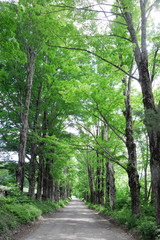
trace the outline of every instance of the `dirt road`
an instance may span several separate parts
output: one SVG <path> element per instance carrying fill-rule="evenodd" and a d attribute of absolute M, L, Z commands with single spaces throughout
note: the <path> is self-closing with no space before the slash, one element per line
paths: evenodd
<path fill-rule="evenodd" d="M 55 213 L 51 217 L 44 218 L 40 226 L 27 236 L 20 239 L 23 240 L 132 240 L 134 239 L 122 230 L 116 228 L 109 222 L 97 214 L 93 211 L 87 208 L 87 207 L 80 199 L 73 198 L 71 202 L 64 208 Z"/>

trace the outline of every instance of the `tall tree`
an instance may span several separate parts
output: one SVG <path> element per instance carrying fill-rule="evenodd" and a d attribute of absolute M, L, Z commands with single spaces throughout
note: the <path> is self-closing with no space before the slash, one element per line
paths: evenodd
<path fill-rule="evenodd" d="M 107 32 L 106 36 L 112 38 L 119 39 L 123 46 L 128 42 L 131 50 L 134 50 L 129 55 L 123 54 L 123 61 L 126 62 L 127 57 L 134 54 L 139 76 L 130 75 L 124 66 L 121 66 L 121 61 L 119 61 L 119 55 L 115 53 L 112 58 L 108 55 L 109 51 L 105 51 L 104 48 L 105 45 L 99 44 L 102 43 L 104 38 L 97 44 L 93 39 L 89 42 L 92 47 L 89 49 L 85 47 L 81 47 L 74 45 L 68 48 L 85 51 L 94 55 L 107 63 L 108 63 L 139 82 L 141 87 L 143 98 L 143 103 L 145 111 L 145 124 L 148 130 L 148 134 L 149 138 L 151 159 L 150 163 L 151 169 L 153 187 L 155 194 L 155 210 L 156 214 L 157 224 L 160 224 L 160 177 L 158 173 L 160 169 L 160 155 L 160 131 L 155 127 L 155 123 L 159 115 L 159 108 L 154 99 L 152 88 L 152 83 L 154 79 L 156 71 L 156 60 L 158 55 L 159 45 L 157 45 L 153 59 L 153 64 L 151 73 L 150 75 L 148 64 L 149 61 L 147 49 L 147 20 L 152 10 L 157 3 L 158 6 L 158 1 L 152 2 L 147 1 L 149 0 L 143 0 L 135 1 L 135 5 L 132 1 L 116 0 L 113 5 L 102 2 L 97 1 L 97 9 L 95 10 L 94 6 L 86 6 L 86 2 L 81 8 L 77 6 L 77 11 L 81 11 L 83 8 L 83 11 L 102 13 L 109 23 L 114 23 L 110 25 L 111 31 L 107 28 Z M 108 12 L 111 12 L 106 10 L 105 6 L 112 6 L 111 13 L 115 16 L 111 19 L 108 15 Z M 121 49 L 120 45 L 116 47 L 116 51 Z M 114 41 L 108 39 L 108 43 Z M 116 45 L 111 45 L 112 50 L 114 46 Z M 69 8 L 73 8 L 68 6 L 67 6 Z"/>

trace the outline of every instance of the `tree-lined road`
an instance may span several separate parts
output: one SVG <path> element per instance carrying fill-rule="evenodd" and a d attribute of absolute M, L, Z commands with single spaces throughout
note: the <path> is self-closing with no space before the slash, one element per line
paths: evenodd
<path fill-rule="evenodd" d="M 134 238 L 130 236 L 126 233 L 121 230 L 116 228 L 108 221 L 97 214 L 92 210 L 88 209 L 88 207 L 80 200 L 74 197 L 71 202 L 64 208 L 60 210 L 56 213 L 49 217 L 45 217 L 39 227 L 35 231 L 24 237 L 20 240 L 133 240 Z"/>

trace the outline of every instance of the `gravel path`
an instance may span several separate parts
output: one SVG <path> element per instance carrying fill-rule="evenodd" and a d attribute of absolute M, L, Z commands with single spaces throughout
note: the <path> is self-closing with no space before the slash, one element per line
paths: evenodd
<path fill-rule="evenodd" d="M 50 216 L 43 219 L 41 224 L 31 233 L 27 236 L 20 239 L 23 240 L 134 240 L 134 238 L 130 236 L 126 233 L 116 227 L 108 221 L 100 216 L 92 210 L 88 209 L 88 207 L 80 200 L 74 197 L 72 200 L 66 207 L 61 209 L 57 212 Z"/>

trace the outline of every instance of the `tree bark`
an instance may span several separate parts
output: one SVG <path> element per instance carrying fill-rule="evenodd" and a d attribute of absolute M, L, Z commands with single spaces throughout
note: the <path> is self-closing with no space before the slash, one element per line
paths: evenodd
<path fill-rule="evenodd" d="M 36 159 L 37 155 L 36 151 L 37 147 L 37 144 L 33 143 L 32 145 L 31 143 L 31 152 L 32 150 L 31 155 L 30 165 L 29 174 L 29 195 L 31 198 L 32 199 L 36 198 L 35 197 L 35 181 L 36 165 Z"/>
<path fill-rule="evenodd" d="M 42 198 L 43 181 L 44 179 L 44 159 L 45 161 L 43 151 L 42 149 L 44 145 L 44 142 L 43 142 L 41 143 L 40 144 L 40 150 L 39 157 L 38 172 L 38 176 L 37 191 L 37 198 L 40 199 Z M 44 139 L 46 135 L 47 125 L 47 113 L 45 110 L 43 116 L 42 131 L 42 136 Z"/>
<path fill-rule="evenodd" d="M 101 205 L 104 205 L 104 178 L 105 174 L 104 165 L 104 161 L 102 156 L 101 162 L 102 166 L 101 167 L 101 190 L 100 194 L 101 198 L 100 196 L 101 201 Z"/>
<path fill-rule="evenodd" d="M 105 199 L 105 206 L 106 208 L 110 206 L 110 196 L 109 198 L 110 194 L 110 184 L 109 169 L 109 162 L 106 162 L 106 189 L 105 194 L 106 192 Z"/>
<path fill-rule="evenodd" d="M 129 184 L 131 196 L 131 200 L 132 214 L 137 216 L 138 218 L 141 214 L 141 209 L 140 190 L 139 177 L 137 169 L 137 162 L 136 145 L 134 142 L 133 130 L 132 111 L 130 98 L 131 86 L 131 80 L 129 77 L 128 83 L 128 87 L 127 84 L 126 79 L 123 80 L 125 87 L 124 93 L 125 99 L 125 110 L 124 114 L 126 122 L 126 145 L 128 153 L 128 157 L 127 170 L 129 180 Z M 132 71 L 132 66 L 131 68 L 131 73 Z"/>
<path fill-rule="evenodd" d="M 36 178 L 35 180 L 36 168 L 36 164 L 37 150 L 37 146 L 36 137 L 32 136 L 31 151 L 30 169 L 29 170 L 29 194 L 32 199 L 36 198 L 35 197 L 35 186 Z M 40 83 L 36 104 L 36 111 L 34 121 L 33 130 L 36 136 L 38 133 L 37 128 L 39 120 L 40 108 L 40 100 L 42 88 L 42 83 Z"/>
<path fill-rule="evenodd" d="M 113 164 L 111 162 L 107 162 L 106 165 L 106 192 L 105 203 L 105 207 L 109 207 L 110 205 L 112 211 L 113 210 L 114 210 L 116 203 L 116 193 L 115 182 L 114 171 Z"/>
<path fill-rule="evenodd" d="M 95 201 L 95 197 L 94 182 L 93 169 L 91 165 L 87 162 L 88 170 L 88 177 L 89 181 L 90 193 L 90 197 L 91 203 L 93 203 L 94 205 Z"/>
<path fill-rule="evenodd" d="M 89 150 L 87 150 L 87 164 L 88 172 L 88 176 L 90 191 L 90 199 L 91 203 L 95 204 L 93 203 L 95 203 L 95 195 L 94 184 L 94 180 L 93 169 L 90 163 L 89 162 Z"/>
<path fill-rule="evenodd" d="M 44 169 L 43 184 L 43 199 L 46 200 L 50 197 L 48 197 L 49 195 L 49 170 L 50 172 L 49 160 L 47 157 L 44 165 Z"/>
<path fill-rule="evenodd" d="M 52 202 L 54 197 L 53 194 L 53 190 L 54 192 L 53 185 L 53 178 L 51 174 L 50 173 L 51 168 L 49 168 L 48 184 L 48 185 L 47 189 L 48 187 L 47 195 L 48 193 L 47 198 L 48 200 L 49 198 Z"/>
<path fill-rule="evenodd" d="M 59 202 L 59 194 L 58 181 L 54 181 L 54 199 L 56 203 Z"/>
<path fill-rule="evenodd" d="M 115 182 L 114 171 L 113 164 L 110 162 L 108 162 L 109 168 L 109 175 L 110 185 L 109 183 L 110 191 L 110 198 L 111 206 L 111 210 L 114 210 L 116 203 L 116 193 Z"/>
<path fill-rule="evenodd" d="M 27 82 L 26 93 L 25 102 L 24 111 L 20 133 L 20 140 L 18 158 L 18 168 L 16 176 L 16 181 L 20 186 L 20 190 L 23 191 L 24 180 L 25 172 L 25 160 L 26 148 L 28 129 L 28 122 L 29 110 L 31 94 L 32 86 L 33 83 L 34 69 L 36 59 L 36 55 L 35 54 L 31 49 L 28 55 L 28 71 Z"/>
<path fill-rule="evenodd" d="M 43 183 L 44 169 L 44 157 L 42 153 L 40 156 L 39 154 L 39 158 L 38 171 L 38 175 L 37 190 L 37 199 L 40 199 L 41 201 L 42 195 Z"/>
<path fill-rule="evenodd" d="M 100 157 L 98 153 L 98 150 L 97 152 L 97 164 L 96 179 L 96 202 L 97 204 L 101 204 L 101 179 L 100 175 L 101 175 Z"/>

